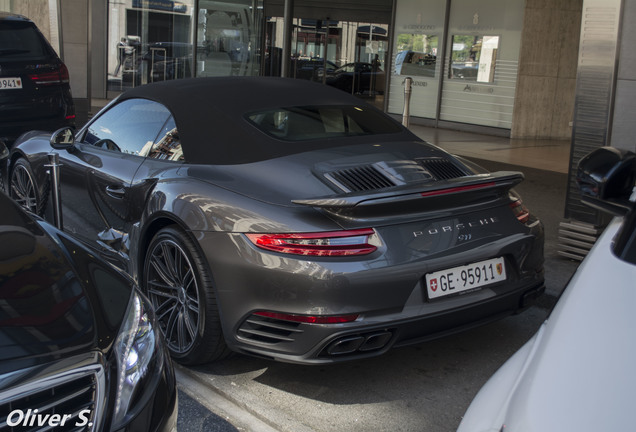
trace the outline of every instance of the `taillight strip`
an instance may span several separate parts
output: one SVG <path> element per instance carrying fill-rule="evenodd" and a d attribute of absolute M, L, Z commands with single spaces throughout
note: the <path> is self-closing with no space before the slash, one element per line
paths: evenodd
<path fill-rule="evenodd" d="M 311 256 L 326 256 L 335 257 L 364 255 L 369 254 L 377 250 L 377 246 L 371 243 L 371 238 L 377 235 L 372 228 L 351 230 L 323 232 L 301 233 L 285 233 L 275 234 L 263 233 L 259 234 L 251 233 L 245 233 L 246 237 L 255 245 L 260 248 L 281 253 Z"/>
<path fill-rule="evenodd" d="M 510 207 L 518 220 L 522 223 L 527 223 L 530 217 L 530 212 L 525 206 L 520 199 L 510 202 Z"/>

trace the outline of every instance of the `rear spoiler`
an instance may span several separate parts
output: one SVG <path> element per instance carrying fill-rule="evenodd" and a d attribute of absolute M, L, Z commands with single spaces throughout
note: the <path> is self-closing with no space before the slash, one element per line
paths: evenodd
<path fill-rule="evenodd" d="M 417 211 L 419 206 L 423 210 L 431 210 L 475 204 L 493 200 L 503 197 L 513 187 L 523 181 L 524 177 L 521 172 L 501 171 L 492 173 L 474 175 L 427 183 L 411 184 L 377 192 L 370 191 L 343 194 L 306 199 L 291 200 L 295 204 L 315 207 L 339 213 L 348 211 L 379 210 L 383 207 L 390 206 L 396 210 L 400 208 L 411 211 Z"/>

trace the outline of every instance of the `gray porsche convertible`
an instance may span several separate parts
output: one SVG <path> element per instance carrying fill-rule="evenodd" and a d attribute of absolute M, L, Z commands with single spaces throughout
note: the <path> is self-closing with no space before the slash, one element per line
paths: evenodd
<path fill-rule="evenodd" d="M 62 210 L 58 220 L 63 229 L 93 247 L 101 256 L 132 275 L 151 300 L 172 356 L 186 365 L 218 360 L 233 351 L 289 362 L 316 364 L 376 356 L 394 347 L 423 341 L 498 319 L 527 307 L 544 289 L 542 223 L 529 212 L 512 188 L 524 178 L 519 172 L 488 172 L 421 140 L 386 114 L 342 91 L 306 81 L 258 77 L 190 78 L 147 85 L 127 91 L 109 104 L 77 133 L 65 128 L 54 133 L 30 132 L 17 141 L 1 176 L 8 194 L 32 212 L 51 219 L 53 208 Z M 51 205 L 50 153 L 59 154 L 61 205 Z"/>

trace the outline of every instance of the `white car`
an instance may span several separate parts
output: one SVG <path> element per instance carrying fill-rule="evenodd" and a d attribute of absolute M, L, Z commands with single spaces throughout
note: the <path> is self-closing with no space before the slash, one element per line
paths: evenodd
<path fill-rule="evenodd" d="M 636 175 L 636 154 L 607 147 L 593 151 L 581 161 L 577 178 L 583 193 L 582 201 L 616 216 L 606 229 L 575 274 L 549 317 L 533 337 L 496 372 L 478 393 L 468 409 L 457 432 L 536 432 L 565 431 L 588 432 L 634 430 L 633 410 L 636 402 L 636 248 L 636 196 L 633 189 Z"/>

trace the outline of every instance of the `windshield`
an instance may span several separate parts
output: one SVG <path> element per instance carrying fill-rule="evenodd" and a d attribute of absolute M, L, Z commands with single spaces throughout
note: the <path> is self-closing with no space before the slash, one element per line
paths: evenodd
<path fill-rule="evenodd" d="M 307 106 L 301 107 L 278 108 L 252 113 L 247 116 L 250 122 L 263 132 L 273 137 L 286 141 L 300 141 L 352 136 L 385 134 L 400 132 L 401 128 L 397 123 L 372 109 L 358 106 Z"/>

